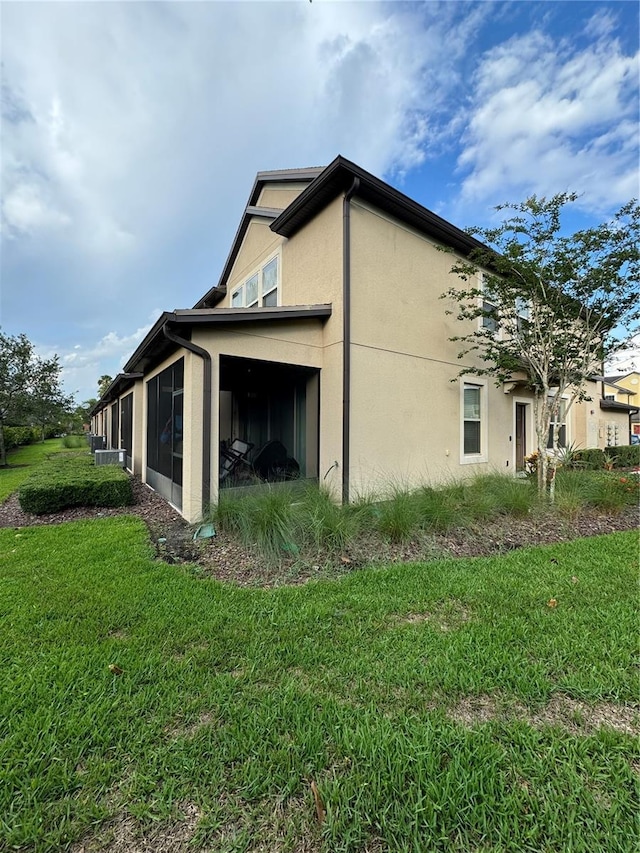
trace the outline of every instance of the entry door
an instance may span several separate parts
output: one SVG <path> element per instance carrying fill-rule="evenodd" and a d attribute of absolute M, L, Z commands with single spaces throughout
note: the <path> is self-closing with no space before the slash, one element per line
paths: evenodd
<path fill-rule="evenodd" d="M 516 403 L 515 416 L 515 461 L 516 471 L 521 471 L 525 470 L 526 443 L 526 418 L 527 404 L 523 403 Z"/>

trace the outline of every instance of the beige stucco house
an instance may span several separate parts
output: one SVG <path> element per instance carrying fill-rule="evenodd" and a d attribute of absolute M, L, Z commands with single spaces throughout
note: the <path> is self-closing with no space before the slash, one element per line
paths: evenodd
<path fill-rule="evenodd" d="M 328 167 L 258 173 L 219 282 L 191 308 L 163 313 L 93 410 L 92 431 L 107 436 L 107 447 L 126 447 L 128 468 L 175 505 L 189 522 L 196 522 L 221 489 L 291 476 L 319 481 L 345 501 L 394 486 L 441 482 L 483 471 L 516 472 L 524 467 L 524 457 L 535 448 L 531 394 L 519 380 L 497 388 L 489 378 L 457 377 L 462 365 L 451 337 L 461 331 L 441 295 L 452 285 L 451 258 L 442 247 L 464 256 L 480 245 L 475 239 L 344 158 L 338 157 Z M 583 426 L 567 424 L 564 439 L 593 440 L 586 413 Z"/>
<path fill-rule="evenodd" d="M 633 370 L 624 374 L 611 375 L 604 377 L 603 397 L 612 403 L 625 405 L 630 407 L 630 422 L 629 426 L 631 443 L 640 444 L 640 372 Z"/>

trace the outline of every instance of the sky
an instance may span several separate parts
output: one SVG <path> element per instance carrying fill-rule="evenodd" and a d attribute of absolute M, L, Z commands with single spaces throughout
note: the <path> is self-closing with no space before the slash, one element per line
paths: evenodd
<path fill-rule="evenodd" d="M 100 375 L 116 375 L 162 310 L 191 307 L 218 280 L 258 170 L 326 165 L 340 153 L 460 227 L 495 223 L 495 204 L 566 191 L 581 194 L 574 218 L 577 227 L 599 224 L 639 192 L 639 4 L 635 2 L 483 2 L 343 2 L 324 0 L 277 2 L 27 2 L 2 2 L 0 6 L 2 121 L 0 128 L 0 327 L 5 334 L 25 333 L 43 357 L 60 356 L 64 388 L 80 402 L 96 397 Z M 620 371 L 640 365 L 640 350 L 614 366 Z"/>

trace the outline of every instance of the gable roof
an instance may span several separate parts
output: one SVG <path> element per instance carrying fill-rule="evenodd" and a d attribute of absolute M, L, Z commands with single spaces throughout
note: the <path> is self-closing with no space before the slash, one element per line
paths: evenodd
<path fill-rule="evenodd" d="M 258 173 L 230 252 L 217 285 L 212 288 L 195 304 L 194 308 L 207 308 L 215 306 L 225 296 L 227 281 L 252 217 L 259 216 L 273 220 L 270 225 L 271 230 L 288 239 L 310 221 L 338 196 L 355 186 L 354 195 L 420 232 L 466 256 L 475 249 L 487 250 L 484 244 L 346 158 L 339 155 L 328 166 L 303 169 L 280 170 Z M 256 206 L 263 187 L 270 182 L 305 182 L 309 185 L 283 210 Z"/>
<path fill-rule="evenodd" d="M 487 249 L 484 244 L 383 181 L 342 156 L 338 156 L 321 173 L 280 215 L 270 226 L 273 231 L 285 237 L 291 237 L 337 196 L 353 187 L 355 196 L 366 201 L 404 223 L 448 246 L 466 255 L 475 249 Z"/>
<path fill-rule="evenodd" d="M 226 293 L 226 282 L 239 252 L 250 222 L 253 217 L 258 216 L 273 220 L 283 212 L 279 209 L 258 206 L 257 202 L 264 187 L 270 183 L 295 183 L 312 182 L 324 171 L 323 167 L 311 167 L 305 168 L 281 170 L 263 171 L 257 173 L 252 189 L 241 220 L 233 240 L 231 248 L 217 284 L 192 306 L 196 309 L 211 308 L 220 302 Z"/>

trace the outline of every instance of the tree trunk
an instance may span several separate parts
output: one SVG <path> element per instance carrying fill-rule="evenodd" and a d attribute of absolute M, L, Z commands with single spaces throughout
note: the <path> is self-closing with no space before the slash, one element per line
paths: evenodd
<path fill-rule="evenodd" d="M 0 421 L 0 467 L 6 466 L 6 450 L 4 436 L 4 426 Z"/>
<path fill-rule="evenodd" d="M 547 494 L 548 480 L 549 459 L 547 453 L 548 428 L 546 424 L 546 414 L 545 410 L 546 402 L 546 398 L 542 399 L 539 397 L 534 400 L 534 412 L 536 428 L 538 460 L 537 463 L 537 479 L 538 493 L 541 498 Z"/>
<path fill-rule="evenodd" d="M 549 498 L 552 505 L 555 501 L 555 494 L 556 476 L 558 464 L 558 445 L 560 426 L 556 419 L 553 425 L 552 445 L 553 449 L 553 454 L 550 461 L 549 468 Z"/>

